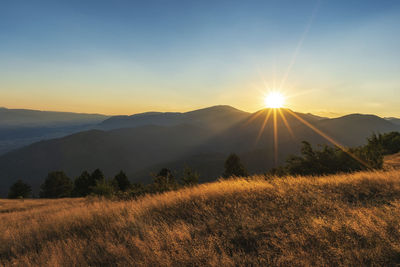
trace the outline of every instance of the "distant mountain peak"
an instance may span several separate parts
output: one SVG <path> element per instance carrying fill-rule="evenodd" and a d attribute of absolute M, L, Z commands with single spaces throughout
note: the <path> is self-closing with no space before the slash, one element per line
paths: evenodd
<path fill-rule="evenodd" d="M 211 106 L 189 111 L 183 112 L 178 112 L 168 111 L 170 112 L 153 111 L 138 113 L 130 115 L 121 115 L 113 116 L 114 118 L 119 117 L 123 118 L 130 117 L 135 117 L 150 116 L 154 115 L 171 114 L 175 115 L 178 114 L 183 114 L 196 112 L 211 111 L 234 111 L 246 113 L 246 112 L 233 107 L 229 105 L 214 105 L 216 106 Z"/>
<path fill-rule="evenodd" d="M 198 113 L 211 112 L 226 112 L 239 113 L 248 114 L 247 112 L 243 111 L 228 105 L 214 105 L 216 106 L 212 106 L 199 109 L 191 111 L 185 112 L 184 114 Z"/>
<path fill-rule="evenodd" d="M 102 122 L 99 126 L 100 128 L 109 130 L 121 128 L 129 128 L 148 125 L 171 126 L 181 124 L 193 124 L 204 127 L 210 127 L 214 129 L 218 128 L 219 129 L 225 128 L 243 119 L 250 115 L 248 113 L 227 105 L 216 105 L 218 106 L 213 106 L 186 112 L 152 112 L 140 113 L 129 116 L 114 116 Z"/>
<path fill-rule="evenodd" d="M 342 119 L 369 119 L 384 120 L 384 119 L 376 115 L 372 114 L 368 114 L 352 113 L 354 114 L 350 114 L 342 116 L 338 118 L 335 119 L 337 119 L 341 118 Z"/>
<path fill-rule="evenodd" d="M 211 106 L 195 110 L 193 111 L 208 110 L 217 110 L 222 109 L 227 110 L 231 110 L 242 111 L 229 105 L 213 105 L 215 106 Z M 242 112 L 244 112 L 243 110 Z"/>

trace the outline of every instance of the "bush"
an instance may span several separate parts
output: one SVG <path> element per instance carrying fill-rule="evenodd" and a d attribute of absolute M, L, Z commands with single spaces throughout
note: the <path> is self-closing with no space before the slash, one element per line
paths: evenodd
<path fill-rule="evenodd" d="M 341 148 L 324 145 L 317 149 L 313 149 L 310 143 L 302 141 L 301 156 L 293 155 L 289 157 L 285 166 L 271 171 L 275 174 L 306 175 L 318 175 L 333 174 L 343 172 L 351 172 L 372 169 L 378 169 L 382 168 L 383 162 L 383 156 L 380 147 L 369 144 L 361 147 L 349 149 L 345 151 Z"/>
<path fill-rule="evenodd" d="M 31 194 L 32 191 L 31 186 L 25 183 L 21 180 L 19 180 L 13 184 L 10 188 L 8 196 L 8 198 L 12 199 L 23 198 L 28 198 Z"/>
<path fill-rule="evenodd" d="M 391 133 L 381 134 L 374 134 L 368 139 L 368 143 L 367 146 L 377 149 L 381 149 L 382 153 L 385 155 L 394 154 L 400 152 L 400 133 L 398 132 L 389 132 Z"/>
<path fill-rule="evenodd" d="M 130 188 L 126 191 L 120 191 L 116 192 L 115 196 L 119 199 L 129 200 L 130 199 L 135 199 L 148 193 L 152 193 L 149 191 L 151 186 L 146 186 L 140 183 L 133 183 Z"/>
<path fill-rule="evenodd" d="M 114 195 L 115 191 L 115 189 L 111 182 L 109 182 L 104 179 L 97 181 L 96 185 L 92 188 L 92 194 L 97 195 L 95 196 L 111 197 Z"/>

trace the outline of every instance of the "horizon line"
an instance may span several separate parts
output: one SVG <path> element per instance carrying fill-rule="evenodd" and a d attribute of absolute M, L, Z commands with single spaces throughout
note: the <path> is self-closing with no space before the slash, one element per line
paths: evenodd
<path fill-rule="evenodd" d="M 0 106 L 0 109 L 13 110 L 21 110 L 32 111 L 45 112 L 62 113 L 66 113 L 86 115 L 95 115 L 111 117 L 122 116 L 130 116 L 148 113 L 185 113 L 200 110 L 217 107 L 229 107 L 245 113 L 254 114 L 263 110 L 273 109 L 267 107 L 259 109 L 255 111 L 249 111 L 237 108 L 231 105 L 225 104 L 221 104 L 217 105 L 214 105 L 197 108 L 180 111 L 170 111 L 150 110 L 127 114 L 117 113 L 113 114 L 109 114 L 97 112 L 85 112 L 77 111 L 45 109 L 25 108 L 13 108 L 2 106 Z M 399 119 L 399 116 L 394 115 L 388 116 L 382 116 L 377 114 L 369 113 L 356 112 L 344 113 L 338 113 L 330 111 L 322 112 L 314 112 L 294 111 L 298 113 L 308 114 L 316 116 L 323 118 L 332 119 L 339 118 L 350 115 L 370 115 L 379 117 L 383 119 Z M 327 113 L 337 114 L 335 116 L 321 115 Z M 291 108 L 287 107 L 280 108 L 281 109 L 285 109 L 292 110 Z"/>

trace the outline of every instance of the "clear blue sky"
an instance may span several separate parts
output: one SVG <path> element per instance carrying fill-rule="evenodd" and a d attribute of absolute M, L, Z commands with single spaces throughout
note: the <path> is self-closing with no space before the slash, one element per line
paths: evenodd
<path fill-rule="evenodd" d="M 295 110 L 333 116 L 352 112 L 373 113 L 383 116 L 400 116 L 400 1 L 335 1 L 331 0 L 309 1 L 151 1 L 84 1 L 0 0 L 0 106 L 26 108 L 118 114 L 130 114 L 149 110 L 182 111 L 219 104 L 228 104 L 244 110 L 255 111 L 263 107 L 263 94 L 271 90 L 279 90 L 288 96 L 287 106 Z"/>

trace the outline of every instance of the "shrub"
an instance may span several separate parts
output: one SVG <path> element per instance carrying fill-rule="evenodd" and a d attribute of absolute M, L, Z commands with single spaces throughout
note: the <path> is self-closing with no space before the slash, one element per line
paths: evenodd
<path fill-rule="evenodd" d="M 351 172 L 370 169 L 378 169 L 382 168 L 383 162 L 383 156 L 379 147 L 370 145 L 349 149 L 345 151 L 341 148 L 337 147 L 332 147 L 327 145 L 319 146 L 319 149 L 314 149 L 309 142 L 302 141 L 301 156 L 293 155 L 288 158 L 286 165 L 280 168 L 273 170 L 273 173 L 278 174 L 303 175 L 318 175 L 333 174 L 343 172 Z"/>
<path fill-rule="evenodd" d="M 199 178 L 199 174 L 193 170 L 189 167 L 185 167 L 184 171 L 183 172 L 182 182 L 184 186 L 192 186 L 198 184 Z"/>
<path fill-rule="evenodd" d="M 134 199 L 151 192 L 149 190 L 151 186 L 146 186 L 141 183 L 133 183 L 130 188 L 126 191 L 119 191 L 115 193 L 115 196 L 119 199 L 127 200 Z"/>
<path fill-rule="evenodd" d="M 384 155 L 393 154 L 400 152 L 400 133 L 398 132 L 389 132 L 391 133 L 379 134 L 373 134 L 369 139 L 368 137 L 368 142 L 367 146 L 371 148 L 380 149 L 381 149 Z"/>
<path fill-rule="evenodd" d="M 97 196 L 111 197 L 114 195 L 115 191 L 115 189 L 113 185 L 109 182 L 104 179 L 97 181 L 95 186 L 92 189 L 92 194 L 96 195 Z"/>

